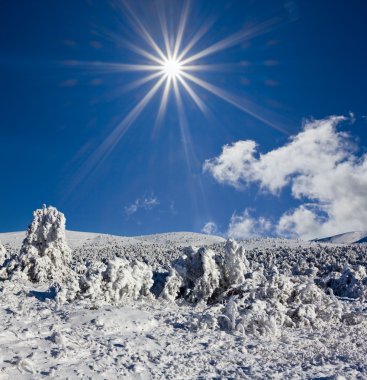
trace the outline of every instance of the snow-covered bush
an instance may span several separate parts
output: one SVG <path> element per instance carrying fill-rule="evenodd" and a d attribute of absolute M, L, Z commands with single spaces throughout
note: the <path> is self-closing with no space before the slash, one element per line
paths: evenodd
<path fill-rule="evenodd" d="M 71 261 L 71 250 L 67 244 L 65 234 L 65 215 L 53 207 L 44 207 L 33 212 L 33 220 L 27 231 L 26 237 L 23 242 L 19 255 L 11 260 L 6 269 L 9 276 L 16 270 L 20 270 L 29 280 L 36 282 L 47 281 L 51 281 L 63 282 L 69 275 L 70 269 L 69 265 Z"/>
<path fill-rule="evenodd" d="M 245 274 L 248 270 L 248 263 L 245 257 L 242 247 L 232 240 L 228 240 L 225 247 L 223 256 L 217 254 L 211 249 L 204 247 L 197 249 L 191 247 L 186 250 L 183 256 L 174 262 L 170 274 L 167 279 L 161 295 L 163 299 L 174 300 L 181 296 L 190 302 L 196 303 L 202 301 L 206 302 L 215 300 L 222 293 L 232 287 L 240 285 L 245 280 Z"/>
<path fill-rule="evenodd" d="M 207 301 L 212 297 L 214 293 L 220 286 L 221 272 L 215 260 L 215 255 L 214 251 L 203 247 L 199 249 L 191 247 L 186 250 L 184 255 L 173 264 L 173 268 L 166 281 L 166 283 L 161 295 L 163 298 L 173 300 L 181 295 L 186 299 L 191 302 Z"/>
<path fill-rule="evenodd" d="M 366 299 L 367 295 L 367 275 L 365 267 L 359 265 L 353 268 L 349 266 L 346 266 L 341 273 L 337 272 L 333 272 L 330 276 L 329 280 L 327 281 L 326 286 L 332 289 L 333 293 L 337 296 L 341 297 L 345 297 L 355 299 L 359 298 L 362 300 Z"/>
<path fill-rule="evenodd" d="M 121 258 L 116 257 L 115 259 L 108 260 L 106 264 L 99 262 L 91 262 L 87 264 L 87 270 L 85 274 L 79 277 L 79 281 L 77 285 L 73 280 L 61 289 L 58 294 L 58 302 L 61 304 L 67 301 L 72 301 L 76 299 L 88 300 L 97 305 L 98 303 L 119 304 L 123 303 L 127 299 L 131 299 L 135 300 L 144 297 L 151 296 L 150 289 L 153 285 L 153 273 L 150 267 L 146 264 L 135 260 L 131 262 Z"/>
<path fill-rule="evenodd" d="M 227 288 L 231 286 L 242 284 L 244 282 L 245 276 L 249 269 L 249 264 L 245 256 L 243 247 L 238 244 L 232 239 L 228 239 L 224 247 L 224 253 L 223 258 L 221 264 L 224 280 Z"/>
<path fill-rule="evenodd" d="M 259 282 L 253 281 L 249 284 L 244 285 L 239 297 L 234 301 L 230 299 L 224 309 L 224 314 L 228 315 L 228 310 L 232 310 L 236 309 L 241 317 L 237 322 L 231 319 L 231 329 L 242 329 L 246 334 L 261 335 L 268 335 L 275 336 L 279 335 L 284 327 L 307 327 L 316 328 L 328 323 L 337 323 L 343 320 L 343 316 L 345 311 L 341 302 L 332 295 L 325 294 L 324 290 L 315 285 L 312 277 L 296 276 L 290 277 L 278 274 L 274 274 L 271 278 L 263 279 Z M 236 307 L 230 304 L 236 301 Z M 262 275 L 256 278 L 261 279 Z"/>
<path fill-rule="evenodd" d="M 130 264 L 127 260 L 120 258 L 115 258 L 114 260 L 110 260 L 107 265 L 106 271 L 102 273 L 103 279 L 103 288 L 106 301 L 110 303 L 119 303 L 127 298 L 138 299 L 138 298 L 151 295 L 150 290 L 153 284 L 153 272 L 146 264 L 136 260 Z"/>

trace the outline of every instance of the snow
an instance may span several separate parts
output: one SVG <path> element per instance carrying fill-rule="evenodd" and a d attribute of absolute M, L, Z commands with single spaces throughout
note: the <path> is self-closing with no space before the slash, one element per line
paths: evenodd
<path fill-rule="evenodd" d="M 328 237 L 315 240 L 315 241 L 320 242 L 340 244 L 344 244 L 363 243 L 367 243 L 367 231 L 356 231 L 354 232 L 350 232 Z"/>
<path fill-rule="evenodd" d="M 335 244 L 276 239 L 255 239 L 238 242 L 217 237 L 190 233 L 176 233 L 135 237 L 121 237 L 108 235 L 65 231 L 65 216 L 52 207 L 45 207 L 35 212 L 33 221 L 27 232 L 0 234 L 0 240 L 6 250 L 0 249 L 5 260 L 1 272 L 7 274 L 0 283 L 0 318 L 2 329 L 0 336 L 0 378 L 32 379 L 49 378 L 153 379 L 172 378 L 317 379 L 362 379 L 367 377 L 367 348 L 365 341 L 367 330 L 367 246 L 363 244 Z"/>

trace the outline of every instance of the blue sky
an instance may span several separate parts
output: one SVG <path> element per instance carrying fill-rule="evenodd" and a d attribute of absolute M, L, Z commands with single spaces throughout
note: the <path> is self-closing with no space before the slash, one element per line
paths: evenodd
<path fill-rule="evenodd" d="M 134 28 L 128 10 L 118 1 L 15 1 L 0 3 L 0 70 L 1 86 L 0 113 L 0 232 L 23 230 L 31 220 L 32 211 L 44 203 L 54 205 L 66 214 L 68 229 L 130 235 L 175 231 L 200 231 L 209 221 L 213 230 L 225 234 L 235 225 L 236 236 L 277 233 L 307 237 L 362 228 L 367 218 L 363 202 L 354 206 L 364 215 L 355 220 L 351 210 L 348 215 L 345 205 L 358 198 L 353 189 L 364 189 L 364 155 L 367 144 L 366 97 L 367 85 L 366 23 L 367 3 L 360 1 L 223 1 L 196 0 L 191 3 L 182 45 L 186 44 L 203 25 L 212 25 L 190 53 L 196 53 L 240 31 L 244 36 L 235 44 L 202 58 L 199 63 L 205 65 L 227 64 L 219 70 L 196 73 L 198 77 L 220 88 L 246 106 L 247 112 L 197 85 L 191 84 L 210 112 L 203 114 L 185 90 L 181 88 L 184 118 L 175 103 L 173 91 L 169 93 L 166 113 L 159 124 L 156 120 L 162 94 L 161 88 L 120 139 L 115 139 L 113 149 L 102 157 L 99 153 L 104 143 L 148 91 L 153 82 L 129 91 L 128 85 L 148 73 L 117 70 L 101 63 L 131 64 L 148 63 L 129 48 L 127 42 L 152 52 L 141 33 Z M 331 115 L 345 115 L 348 119 L 311 126 L 318 132 L 324 127 L 322 138 L 326 150 L 330 140 L 335 143 L 335 150 L 325 158 L 335 164 L 322 169 L 334 178 L 333 167 L 348 161 L 347 174 L 362 178 L 352 190 L 345 188 L 339 203 L 335 203 L 327 185 L 297 192 L 299 168 L 295 168 L 284 174 L 287 183 L 275 189 L 261 177 L 249 177 L 241 172 L 232 183 L 223 171 L 213 174 L 223 147 L 241 141 L 252 141 L 257 143 L 256 157 L 289 145 L 291 135 L 306 139 L 302 133 L 305 119 L 324 119 Z M 166 19 L 170 39 L 174 40 L 183 9 L 181 1 L 139 1 L 127 3 L 159 46 L 164 48 L 159 15 Z M 295 223 L 295 210 L 301 210 L 299 218 L 311 217 L 307 226 Z M 304 176 L 313 181 L 321 176 L 313 166 Z M 279 227 L 284 215 L 291 216 L 287 229 Z M 206 160 L 211 160 L 213 170 L 204 170 Z M 343 176 L 333 189 L 348 181 Z M 290 161 L 294 151 L 287 147 Z M 348 131 L 351 136 L 345 137 L 341 131 Z M 260 27 L 262 33 L 250 33 Z M 316 137 L 313 147 L 320 146 Z M 346 143 L 354 146 L 343 150 Z M 343 226 L 342 215 L 348 218 Z M 232 169 L 225 165 L 220 170 Z"/>

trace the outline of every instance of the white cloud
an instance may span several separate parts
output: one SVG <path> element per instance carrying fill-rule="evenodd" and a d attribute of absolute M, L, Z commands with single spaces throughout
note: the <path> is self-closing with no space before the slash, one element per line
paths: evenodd
<path fill-rule="evenodd" d="M 142 209 L 147 210 L 151 210 L 156 207 L 160 203 L 158 199 L 153 195 L 151 196 L 142 198 L 138 198 L 130 205 L 125 207 L 125 214 L 129 216 L 130 216 Z"/>
<path fill-rule="evenodd" d="M 271 222 L 264 218 L 253 218 L 250 214 L 248 210 L 245 210 L 242 215 L 233 214 L 231 218 L 227 233 L 229 237 L 236 239 L 246 239 L 263 235 L 269 233 L 272 226 Z"/>
<path fill-rule="evenodd" d="M 279 220 L 277 230 L 281 235 L 296 235 L 306 238 L 324 236 L 352 230 L 367 229 L 367 155 L 359 158 L 355 155 L 355 149 L 348 134 L 337 130 L 337 126 L 347 118 L 339 116 L 333 116 L 326 119 L 306 123 L 303 130 L 298 134 L 292 137 L 287 144 L 264 154 L 258 154 L 255 141 L 239 141 L 231 145 L 224 146 L 221 155 L 205 162 L 204 169 L 212 174 L 218 182 L 231 185 L 238 189 L 242 189 L 252 183 L 257 183 L 261 189 L 276 195 L 286 186 L 290 186 L 293 197 L 305 203 L 294 210 L 288 210 Z"/>
<path fill-rule="evenodd" d="M 217 226 L 215 222 L 209 221 L 204 226 L 201 231 L 202 232 L 205 234 L 212 235 L 219 234 L 219 231 Z"/>

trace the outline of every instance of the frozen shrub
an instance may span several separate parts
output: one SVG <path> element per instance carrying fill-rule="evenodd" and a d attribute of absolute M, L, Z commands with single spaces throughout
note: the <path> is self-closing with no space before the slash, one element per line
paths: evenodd
<path fill-rule="evenodd" d="M 30 280 L 36 282 L 51 280 L 61 282 L 67 277 L 70 271 L 69 265 L 71 260 L 71 251 L 67 244 L 65 236 L 65 215 L 53 207 L 44 207 L 33 212 L 33 220 L 27 231 L 26 237 L 23 242 L 19 256 L 12 259 L 7 268 L 8 275 L 15 271 L 14 270 L 18 269 Z"/>
<path fill-rule="evenodd" d="M 245 274 L 248 270 L 249 264 L 245 256 L 244 252 L 243 247 L 239 245 L 232 239 L 228 239 L 224 247 L 224 253 L 222 263 L 223 276 L 228 288 L 229 287 L 234 285 L 238 285 L 243 283 L 245 278 Z"/>
<path fill-rule="evenodd" d="M 229 239 L 225 245 L 223 254 L 217 254 L 211 249 L 204 247 L 197 249 L 191 247 L 186 249 L 184 255 L 173 263 L 173 268 L 170 272 L 161 295 L 164 299 L 173 300 L 181 296 L 190 302 L 196 303 L 201 301 L 210 302 L 214 301 L 224 292 L 232 287 L 238 286 L 243 283 L 245 279 L 245 275 L 248 271 L 249 264 L 244 254 L 243 247 L 238 245 L 234 240 Z"/>
<path fill-rule="evenodd" d="M 112 303 L 119 303 L 126 298 L 138 299 L 138 298 L 151 295 L 150 290 L 153 284 L 153 274 L 151 269 L 146 264 L 136 260 L 130 264 L 127 260 L 120 258 L 116 258 L 113 260 L 109 260 L 106 270 L 102 275 L 103 277 L 103 288 L 105 296 L 107 302 Z"/>
<path fill-rule="evenodd" d="M 245 332 L 254 335 L 270 335 L 275 336 L 279 335 L 284 327 L 306 327 L 317 328 L 328 323 L 335 323 L 343 321 L 344 309 L 341 303 L 334 296 L 326 294 L 323 290 L 313 283 L 313 279 L 309 277 L 299 276 L 290 277 L 278 274 L 274 274 L 271 278 L 263 279 L 260 283 L 252 282 L 250 286 L 243 286 L 244 291 L 236 302 L 237 308 L 241 316 L 240 324 Z"/>
<path fill-rule="evenodd" d="M 356 266 L 354 269 L 350 266 L 346 266 L 341 273 L 335 271 L 331 276 L 327 283 L 327 286 L 332 289 L 333 293 L 337 296 L 341 297 L 345 297 L 355 299 L 360 298 L 365 300 L 367 293 L 367 275 L 365 267 L 360 266 Z"/>
<path fill-rule="evenodd" d="M 78 284 L 72 281 L 68 283 L 65 287 L 61 289 L 58 295 L 58 302 L 61 304 L 67 301 L 72 301 L 75 299 L 82 299 L 91 301 L 97 305 L 99 302 L 113 304 L 121 304 L 127 299 L 137 299 L 151 295 L 150 290 L 153 284 L 153 272 L 147 264 L 140 262 L 136 260 L 131 263 L 124 259 L 120 258 L 116 258 L 111 260 L 108 260 L 106 264 L 99 262 L 90 262 L 84 275 L 80 276 Z"/>
<path fill-rule="evenodd" d="M 219 288 L 221 279 L 221 272 L 215 260 L 215 255 L 214 251 L 203 247 L 197 250 L 191 247 L 186 250 L 184 255 L 173 264 L 174 267 L 167 279 L 166 283 L 161 295 L 163 298 L 173 300 L 177 298 L 180 294 L 190 302 L 208 301 Z"/>
<path fill-rule="evenodd" d="M 184 282 L 183 277 L 179 275 L 175 269 L 171 269 L 169 274 L 167 278 L 163 289 L 160 295 L 162 298 L 170 301 L 174 301 L 179 295 L 181 290 L 184 286 Z"/>
<path fill-rule="evenodd" d="M 238 307 L 236 302 L 235 301 L 237 297 L 238 296 L 231 296 L 227 301 L 225 305 L 224 310 L 222 317 L 224 318 L 225 322 L 224 324 L 227 326 L 228 330 L 232 331 L 236 329 L 237 325 L 237 319 L 239 316 Z"/>

